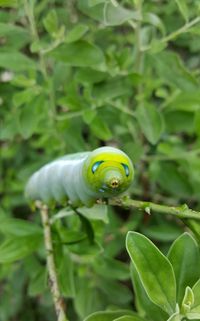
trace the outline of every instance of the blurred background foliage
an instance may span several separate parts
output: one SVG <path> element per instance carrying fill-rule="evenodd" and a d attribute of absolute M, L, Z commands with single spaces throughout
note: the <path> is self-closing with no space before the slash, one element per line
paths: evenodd
<path fill-rule="evenodd" d="M 42 165 L 65 154 L 94 149 L 99 146 L 108 145 L 119 147 L 129 155 L 135 165 L 136 177 L 130 195 L 135 198 L 172 205 L 186 203 L 193 208 L 199 209 L 200 183 L 200 100 L 199 89 L 200 67 L 200 8 L 198 0 L 171 1 L 159 0 L 124 0 L 120 1 L 112 0 L 39 0 L 0 0 L 0 129 L 1 150 L 0 211 L 0 280 L 0 321 L 34 320 L 51 321 L 55 318 L 46 279 L 45 259 L 39 215 L 33 214 L 24 197 L 24 186 L 29 176 Z M 120 209 L 102 207 L 99 215 L 84 213 L 85 220 L 73 215 L 54 222 L 53 229 L 62 294 L 68 299 L 68 313 L 72 320 L 79 321 L 92 312 L 110 307 L 134 309 L 134 294 L 131 289 L 129 273 L 129 260 L 125 250 L 124 240 L 127 230 L 137 230 L 151 238 L 165 253 L 171 243 L 185 228 L 181 222 L 173 218 Z M 90 241 L 84 236 L 89 233 Z"/>

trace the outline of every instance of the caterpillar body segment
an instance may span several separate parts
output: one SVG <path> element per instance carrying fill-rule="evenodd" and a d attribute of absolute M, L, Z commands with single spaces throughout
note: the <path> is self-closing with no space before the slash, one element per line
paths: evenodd
<path fill-rule="evenodd" d="M 27 183 L 25 191 L 26 197 L 30 200 L 40 200 L 47 204 L 53 201 L 59 203 L 66 199 L 75 207 L 83 205 L 90 207 L 94 204 L 97 199 L 102 198 L 107 198 L 116 196 L 127 190 L 133 181 L 134 171 L 132 163 L 127 155 L 120 150 L 112 147 L 102 147 L 93 151 L 67 155 L 56 160 L 44 166 L 32 175 Z"/>

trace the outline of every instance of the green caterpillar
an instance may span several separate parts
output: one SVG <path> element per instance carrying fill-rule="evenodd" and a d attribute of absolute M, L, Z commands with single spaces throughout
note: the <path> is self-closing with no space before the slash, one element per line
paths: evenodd
<path fill-rule="evenodd" d="M 26 197 L 30 200 L 40 200 L 47 204 L 53 201 L 60 203 L 66 199 L 75 207 L 83 205 L 89 207 L 93 205 L 98 198 L 108 198 L 116 196 L 122 193 L 129 188 L 133 180 L 134 170 L 132 163 L 128 156 L 120 150 L 112 147 L 102 147 L 90 152 L 86 152 L 67 155 L 52 162 L 44 166 L 31 176 L 26 186 L 25 193 Z"/>

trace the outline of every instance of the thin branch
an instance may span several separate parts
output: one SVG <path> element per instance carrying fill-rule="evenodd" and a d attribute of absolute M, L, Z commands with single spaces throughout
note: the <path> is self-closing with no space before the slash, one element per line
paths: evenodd
<path fill-rule="evenodd" d="M 45 246 L 47 257 L 47 266 L 49 277 L 49 283 L 50 287 L 57 317 L 57 321 L 67 321 L 67 318 L 65 314 L 65 308 L 63 299 L 59 288 L 58 279 L 55 262 L 53 246 L 52 239 L 50 221 L 48 210 L 48 207 L 40 202 L 41 201 L 37 201 L 36 206 L 40 211 L 43 226 L 44 232 L 44 238 Z"/>
<path fill-rule="evenodd" d="M 196 17 L 196 18 L 192 20 L 189 22 L 188 22 L 183 26 L 177 30 L 173 32 L 167 36 L 161 39 L 161 42 L 165 43 L 175 38 L 179 35 L 188 31 L 191 27 L 200 22 L 200 17 Z"/>
<path fill-rule="evenodd" d="M 190 28 L 199 23 L 200 21 L 200 16 L 197 17 L 189 22 L 188 22 L 180 28 L 176 30 L 168 35 L 160 39 L 157 40 L 161 42 L 162 43 L 167 43 L 172 40 L 176 38 L 180 35 L 184 33 L 189 32 Z M 151 45 L 147 45 L 149 46 L 146 46 L 141 49 L 143 52 L 151 49 Z"/>
<path fill-rule="evenodd" d="M 128 208 L 135 208 L 148 213 L 149 215 L 153 211 L 161 214 L 172 215 L 183 219 L 188 218 L 193 219 L 200 220 L 200 212 L 189 209 L 189 208 L 186 204 L 176 207 L 157 204 L 150 202 L 135 200 L 127 198 L 113 198 L 108 201 L 108 204 L 114 206 L 118 206 Z"/>

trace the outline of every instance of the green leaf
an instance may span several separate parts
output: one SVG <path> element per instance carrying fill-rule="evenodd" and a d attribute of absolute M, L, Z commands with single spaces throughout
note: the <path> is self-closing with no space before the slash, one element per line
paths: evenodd
<path fill-rule="evenodd" d="M 91 7 L 96 5 L 100 3 L 105 3 L 106 0 L 88 0 L 88 5 Z"/>
<path fill-rule="evenodd" d="M 193 191 L 188 178 L 187 178 L 186 174 L 181 172 L 181 170 L 177 168 L 177 165 L 171 163 L 163 162 L 159 164 L 156 180 L 163 189 L 171 194 L 179 196 L 178 197 L 191 195 Z"/>
<path fill-rule="evenodd" d="M 114 259 L 110 257 L 103 256 L 100 258 L 96 258 L 95 263 L 94 261 L 94 266 L 96 273 L 100 275 L 105 278 L 112 279 L 123 280 L 127 280 L 129 277 L 129 267 L 125 263 L 118 260 Z"/>
<path fill-rule="evenodd" d="M 90 68 L 82 68 L 78 70 L 75 76 L 76 76 L 76 79 L 78 82 L 85 83 L 93 84 L 101 82 L 107 78 L 108 77 L 107 73 L 94 70 Z"/>
<path fill-rule="evenodd" d="M 7 218 L 0 221 L 0 229 L 1 233 L 6 234 L 4 235 L 19 236 L 38 235 L 43 235 L 42 228 L 32 222 L 27 221 L 19 219 L 11 218 Z"/>
<path fill-rule="evenodd" d="M 65 251 L 62 256 L 61 261 L 60 263 L 59 261 L 58 278 L 58 279 L 62 295 L 68 298 L 70 297 L 71 298 L 75 297 L 75 289 L 74 270 L 74 265 L 71 259 L 70 255 L 68 251 Z"/>
<path fill-rule="evenodd" d="M 200 136 L 200 110 L 197 110 L 195 114 L 195 120 L 194 118 L 195 126 L 195 131 L 198 136 Z"/>
<path fill-rule="evenodd" d="M 90 128 L 93 134 L 98 138 L 102 140 L 106 141 L 112 138 L 112 133 L 108 126 L 100 117 L 101 116 L 96 116 L 93 120 L 91 124 L 90 123 Z"/>
<path fill-rule="evenodd" d="M 165 82 L 176 87 L 177 87 L 186 92 L 198 90 L 198 83 L 195 77 L 185 68 L 184 64 L 181 59 L 176 53 L 167 50 L 160 53 L 151 56 L 153 63 L 158 74 L 163 80 Z"/>
<path fill-rule="evenodd" d="M 86 233 L 78 231 L 69 230 L 64 227 L 62 229 L 60 226 L 59 231 L 59 233 L 62 243 L 67 244 L 75 244 L 80 242 L 86 239 L 87 237 Z"/>
<path fill-rule="evenodd" d="M 125 305 L 132 301 L 132 294 L 128 287 L 117 281 L 106 278 L 102 278 L 100 279 L 101 285 L 101 291 L 103 291 L 107 296 L 110 302 L 117 305 Z"/>
<path fill-rule="evenodd" d="M 170 318 L 166 321 L 182 321 L 183 319 L 182 320 L 182 315 L 179 314 L 179 312 L 175 312 L 174 314 L 170 316 Z"/>
<path fill-rule="evenodd" d="M 142 131 L 144 134 L 147 140 L 152 144 L 156 144 L 158 141 L 164 129 L 164 122 L 161 114 L 157 108 L 153 105 L 150 104 L 146 105 L 141 105 L 137 108 L 136 112 L 136 116 Z"/>
<path fill-rule="evenodd" d="M 4 37 L 5 45 L 7 47 L 9 47 L 17 49 L 22 47 L 29 41 L 30 37 L 29 32 L 24 28 L 18 26 L 14 24 L 9 23 L 5 23 L 1 22 L 0 25 L 0 36 L 3 37 Z"/>
<path fill-rule="evenodd" d="M 0 7 L 12 7 L 10 8 L 15 7 L 18 5 L 18 0 L 0 0 Z"/>
<path fill-rule="evenodd" d="M 200 313 L 200 278 L 194 285 L 192 289 L 194 296 L 194 302 L 192 306 L 191 312 L 198 313 Z"/>
<path fill-rule="evenodd" d="M 123 310 L 119 310 L 121 311 L 114 311 L 96 312 L 85 318 L 84 321 L 112 321 L 119 317 L 124 316 L 126 314 L 132 314 L 131 312 L 127 313 L 129 311 Z"/>
<path fill-rule="evenodd" d="M 44 23 L 45 28 L 49 34 L 55 34 L 58 30 L 58 20 L 56 11 L 53 9 L 54 10 L 50 10 L 47 15 L 43 20 L 43 25 Z"/>
<path fill-rule="evenodd" d="M 177 287 L 177 302 L 180 303 L 182 302 L 186 286 L 192 287 L 199 277 L 200 262 L 200 258 L 198 246 L 196 242 L 193 238 L 189 233 L 184 233 L 174 241 L 169 251 L 168 257 L 173 267 L 176 279 Z"/>
<path fill-rule="evenodd" d="M 0 263 L 11 263 L 23 258 L 29 255 L 37 249 L 38 249 L 39 245 L 40 245 L 43 238 L 39 235 L 35 236 L 31 235 L 32 236 L 16 237 L 10 237 L 5 240 L 0 246 Z"/>
<path fill-rule="evenodd" d="M 160 223 L 157 225 L 150 225 L 142 227 L 141 231 L 144 234 L 149 238 L 165 242 L 169 242 L 173 241 L 182 233 L 182 229 L 176 225 L 167 223 L 168 222 L 163 222 L 165 223 Z"/>
<path fill-rule="evenodd" d="M 144 22 L 150 23 L 151 24 L 159 29 L 164 36 L 165 32 L 165 27 L 161 19 L 154 13 L 150 12 L 146 12 L 145 14 L 144 12 L 143 18 Z"/>
<path fill-rule="evenodd" d="M 89 67 L 96 67 L 100 65 L 104 65 L 105 62 L 103 53 L 100 48 L 96 46 L 85 41 L 77 41 L 79 42 L 68 44 L 64 44 L 55 49 L 48 54 L 57 60 L 61 61 L 70 66 Z"/>
<path fill-rule="evenodd" d="M 197 111 L 199 110 L 200 102 L 199 92 L 198 91 L 186 92 L 179 91 L 176 95 L 174 99 L 167 105 L 167 109 L 174 110 L 188 111 L 189 112 Z"/>
<path fill-rule="evenodd" d="M 183 315 L 187 315 L 188 311 L 189 313 L 191 309 L 192 304 L 193 306 L 194 300 L 194 295 L 192 290 L 188 285 L 185 290 L 185 292 L 183 300 L 181 306 L 181 312 Z"/>
<path fill-rule="evenodd" d="M 112 320 L 115 321 L 146 321 L 144 319 L 138 316 L 130 316 L 124 315 L 126 316 L 123 316 L 119 318 Z"/>
<path fill-rule="evenodd" d="M 175 0 L 182 15 L 186 21 L 187 23 L 189 16 L 189 9 L 187 5 L 187 1 L 185 0 Z"/>
<path fill-rule="evenodd" d="M 112 2 L 108 2 L 100 3 L 94 6 L 90 6 L 90 0 L 84 0 L 86 1 L 79 0 L 78 2 L 78 6 L 81 11 L 92 18 L 101 22 L 108 26 L 115 26 L 120 25 L 131 19 L 141 19 L 141 18 L 138 12 L 124 8 L 118 4 L 116 7 Z"/>
<path fill-rule="evenodd" d="M 102 101 L 115 98 L 117 97 L 124 96 L 132 93 L 132 88 L 129 81 L 127 77 L 120 77 L 122 78 L 117 77 L 111 79 L 106 82 L 101 83 L 94 86 L 94 88 L 92 92 L 93 97 L 98 100 Z"/>
<path fill-rule="evenodd" d="M 30 69 L 36 69 L 36 65 L 35 62 L 23 54 L 19 52 L 1 52 L 0 55 L 0 67 L 2 67 L 2 68 L 14 71 L 26 71 Z"/>
<path fill-rule="evenodd" d="M 68 43 L 76 42 L 76 41 L 80 39 L 86 34 L 89 29 L 90 28 L 86 25 L 82 24 L 77 24 L 73 29 L 68 32 L 65 42 Z"/>
<path fill-rule="evenodd" d="M 145 290 L 138 273 L 134 265 L 132 263 L 131 266 L 131 277 L 133 285 L 135 296 L 135 302 L 138 313 L 143 316 L 148 320 L 155 321 L 166 320 L 167 318 L 167 313 L 165 312 L 158 306 L 151 301 Z"/>
<path fill-rule="evenodd" d="M 42 267 L 37 268 L 37 269 L 34 274 L 31 278 L 30 282 L 29 283 L 28 290 L 28 294 L 33 297 L 38 295 L 42 293 L 46 290 L 47 286 L 47 272 L 46 268 L 41 266 Z"/>
<path fill-rule="evenodd" d="M 33 86 L 35 87 L 28 88 L 24 90 L 20 91 L 15 94 L 14 94 L 13 98 L 13 102 L 16 107 L 18 107 L 26 103 L 28 105 L 34 98 L 35 97 L 39 95 L 41 91 L 41 88 L 38 86 Z"/>
<path fill-rule="evenodd" d="M 94 206 L 90 208 L 84 207 L 79 208 L 79 210 L 78 211 L 88 219 L 91 220 L 101 220 L 105 223 L 107 224 L 108 222 L 108 207 L 107 205 L 99 204 L 95 204 Z"/>
<path fill-rule="evenodd" d="M 175 312 L 176 300 L 176 283 L 174 273 L 171 264 L 168 260 L 150 240 L 143 235 L 136 232 L 128 232 L 126 240 L 126 247 L 131 259 L 137 270 L 146 292 L 152 302 L 156 304 L 170 315 Z"/>
<path fill-rule="evenodd" d="M 44 106 L 43 104 L 44 100 L 44 96 L 40 95 L 39 96 L 21 109 L 18 121 L 18 125 L 20 134 L 26 139 L 30 137 L 36 131 L 39 122 L 43 116 L 41 107 L 43 107 L 43 111 L 44 110 Z"/>

